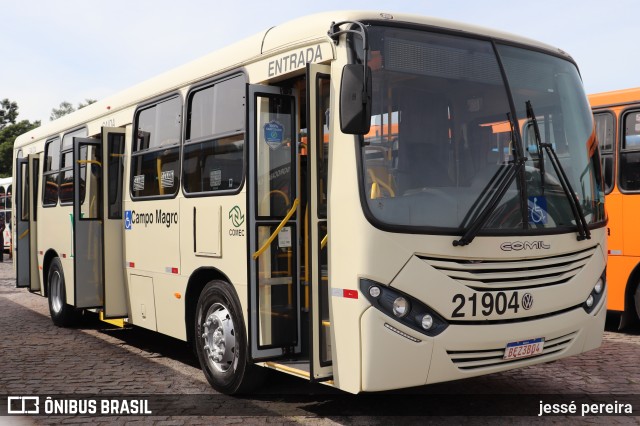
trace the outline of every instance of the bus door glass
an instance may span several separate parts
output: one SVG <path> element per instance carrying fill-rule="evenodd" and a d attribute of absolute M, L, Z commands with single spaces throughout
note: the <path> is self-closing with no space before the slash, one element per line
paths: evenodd
<path fill-rule="evenodd" d="M 39 154 L 32 154 L 25 158 L 19 158 L 16 163 L 17 169 L 17 230 L 16 234 L 17 242 L 17 276 L 16 287 L 27 287 L 34 292 L 40 290 L 40 283 L 38 269 L 36 243 L 36 216 L 39 158 Z"/>
<path fill-rule="evenodd" d="M 249 118 L 249 196 L 250 270 L 250 325 L 251 355 L 253 359 L 263 359 L 300 352 L 300 342 L 298 250 L 299 214 L 297 195 L 295 97 L 281 94 L 279 87 L 249 86 L 248 96 Z"/>
<path fill-rule="evenodd" d="M 74 274 L 75 298 L 74 305 L 79 308 L 99 308 L 103 306 L 103 264 L 102 193 L 102 158 L 100 141 L 93 139 L 74 138 L 73 157 L 73 184 L 74 192 L 73 197 L 74 253 Z"/>
<path fill-rule="evenodd" d="M 102 191 L 105 200 L 103 204 L 104 250 L 103 266 L 104 270 L 104 305 L 103 314 L 105 319 L 127 317 L 128 313 L 123 265 L 123 210 L 122 206 L 124 164 L 125 128 L 102 128 L 102 157 L 105 165 L 103 169 L 104 179 Z"/>
<path fill-rule="evenodd" d="M 327 207 L 328 201 L 328 182 L 329 130 L 328 125 L 330 114 L 329 106 L 330 94 L 330 67 L 326 65 L 309 64 L 307 75 L 307 94 L 308 156 L 308 203 L 307 244 L 308 260 L 307 264 L 311 266 L 307 279 L 311 286 L 311 325 L 311 378 L 319 381 L 332 375 L 331 335 L 331 324 L 329 310 L 329 280 L 327 255 L 328 247 Z"/>

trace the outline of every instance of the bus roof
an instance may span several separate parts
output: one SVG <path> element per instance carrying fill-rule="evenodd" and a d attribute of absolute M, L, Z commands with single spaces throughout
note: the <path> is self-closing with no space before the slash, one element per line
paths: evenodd
<path fill-rule="evenodd" d="M 571 59 L 567 53 L 555 47 L 523 37 L 478 26 L 436 18 L 416 15 L 383 13 L 374 11 L 334 11 L 302 17 L 265 30 L 255 35 L 169 71 L 86 107 L 48 123 L 18 137 L 13 147 L 17 149 L 36 141 L 51 137 L 124 109 L 135 106 L 141 102 L 174 91 L 191 84 L 240 67 L 297 44 L 315 40 L 328 41 L 327 32 L 331 23 L 347 20 L 401 22 L 428 26 L 447 30 L 464 35 L 474 35 L 523 44 Z"/>
<path fill-rule="evenodd" d="M 618 105 L 623 104 L 640 103 L 640 87 L 627 89 L 605 92 L 587 95 L 592 108 Z"/>

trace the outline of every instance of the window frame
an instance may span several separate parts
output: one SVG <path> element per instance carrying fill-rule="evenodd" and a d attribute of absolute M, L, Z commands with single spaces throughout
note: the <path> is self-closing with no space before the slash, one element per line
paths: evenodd
<path fill-rule="evenodd" d="M 61 195 L 60 186 L 61 186 L 62 174 L 69 171 L 71 172 L 72 182 L 73 183 L 74 176 L 73 153 L 74 144 L 73 143 L 73 138 L 88 138 L 88 130 L 86 126 L 84 126 L 64 132 L 60 138 L 59 168 L 58 169 L 58 203 L 62 206 L 72 206 L 74 202 L 74 192 L 71 195 L 71 201 L 63 201 L 60 196 Z M 71 145 L 70 147 L 64 148 L 64 138 L 70 134 L 76 133 L 83 130 L 85 131 L 85 135 L 72 136 Z M 62 169 L 63 159 L 65 154 L 71 154 L 72 163 Z M 74 187 L 73 191 L 76 191 Z"/>
<path fill-rule="evenodd" d="M 597 110 L 593 111 L 594 119 L 594 125 L 596 125 L 596 137 L 597 135 L 597 121 L 596 116 L 601 115 L 608 115 L 613 119 L 612 126 L 614 133 L 612 139 L 611 149 L 607 151 L 604 147 L 604 141 L 598 141 L 599 149 L 601 160 L 601 167 L 603 174 L 603 183 L 605 186 L 605 195 L 609 195 L 618 184 L 617 156 L 616 154 L 618 145 L 617 141 L 618 137 L 618 122 L 617 124 L 618 117 L 612 110 L 606 109 L 602 110 Z M 612 158 L 612 173 L 611 171 L 612 183 L 609 189 L 606 188 L 606 179 L 604 175 L 605 170 L 604 163 L 605 158 Z"/>
<path fill-rule="evenodd" d="M 248 78 L 246 73 L 241 71 L 236 70 L 200 82 L 192 86 L 187 93 L 185 98 L 184 107 L 183 134 L 181 152 L 181 190 L 184 197 L 189 198 L 217 196 L 227 196 L 236 195 L 242 192 L 247 179 L 247 171 L 248 167 L 247 152 L 247 92 Z M 237 135 L 244 135 L 242 159 L 242 174 L 239 186 L 233 190 L 225 189 L 194 192 L 188 192 L 185 187 L 186 179 L 184 175 L 184 163 L 185 158 L 184 153 L 185 147 L 192 145 L 228 138 Z M 244 125 L 241 131 L 224 132 L 191 139 L 187 139 L 187 134 L 189 130 L 190 120 L 190 103 L 194 95 L 199 92 L 237 77 L 242 78 L 244 87 L 243 95 L 244 97 L 244 108 L 243 113 Z"/>
<path fill-rule="evenodd" d="M 155 195 L 143 196 L 135 195 L 133 191 L 133 180 L 135 171 L 134 164 L 135 159 L 144 155 L 151 154 L 165 150 L 170 150 L 177 149 L 177 153 L 178 157 L 177 162 L 178 165 L 177 178 L 181 180 L 182 172 L 182 148 L 184 136 L 184 130 L 185 104 L 184 99 L 179 91 L 174 91 L 151 99 L 141 103 L 137 106 L 134 112 L 131 139 L 131 147 L 129 165 L 129 178 L 127 183 L 130 197 L 133 202 L 163 199 L 173 199 L 179 194 L 180 190 L 181 182 L 177 183 L 176 188 L 172 193 L 163 195 L 159 194 Z M 137 131 L 139 117 L 142 112 L 163 103 L 175 99 L 179 99 L 181 105 L 179 109 L 180 117 L 180 129 L 178 133 L 178 142 L 174 144 L 145 149 L 136 151 Z"/>
<path fill-rule="evenodd" d="M 618 134 L 615 141 L 617 146 L 616 154 L 616 161 L 618 164 L 616 177 L 618 190 L 622 193 L 632 195 L 640 194 L 640 188 L 633 190 L 626 189 L 622 187 L 622 169 L 621 164 L 623 155 L 630 153 L 640 153 L 640 147 L 633 149 L 626 149 L 623 138 L 626 138 L 625 126 L 627 117 L 634 112 L 640 114 L 640 106 L 635 105 L 621 111 L 619 115 L 619 122 L 617 128 Z"/>
<path fill-rule="evenodd" d="M 43 182 L 44 182 L 41 202 L 43 208 L 56 207 L 59 202 L 59 183 L 60 163 L 60 159 L 62 142 L 62 138 L 59 136 L 55 136 L 45 141 L 44 157 L 43 174 Z M 55 203 L 45 203 L 45 196 L 47 185 L 47 176 L 57 174 L 55 181 L 56 185 L 56 192 Z M 55 170 L 53 168 L 47 169 L 48 165 L 46 161 L 49 153 L 50 145 L 56 141 L 59 143 L 58 148 L 58 161 Z"/>

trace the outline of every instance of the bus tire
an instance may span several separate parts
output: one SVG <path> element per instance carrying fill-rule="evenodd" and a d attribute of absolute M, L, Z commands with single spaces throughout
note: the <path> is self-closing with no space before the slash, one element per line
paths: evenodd
<path fill-rule="evenodd" d="M 635 319 L 636 325 L 640 320 L 640 283 L 635 284 L 635 290 L 633 294 L 634 305 L 635 309 Z"/>
<path fill-rule="evenodd" d="M 247 334 L 240 304 L 233 288 L 229 283 L 223 281 L 215 280 L 207 284 L 200 295 L 196 309 L 194 341 L 198 358 L 202 369 L 208 381 L 215 390 L 228 395 L 246 393 L 254 389 L 261 384 L 264 376 L 264 369 L 256 366 L 250 362 L 248 357 Z"/>
<path fill-rule="evenodd" d="M 76 312 L 74 307 L 66 303 L 66 291 L 64 275 L 61 262 L 59 258 L 55 257 L 52 261 L 49 268 L 48 279 L 48 300 L 50 315 L 53 322 L 56 326 L 63 327 L 70 326 L 74 321 L 76 316 Z"/>

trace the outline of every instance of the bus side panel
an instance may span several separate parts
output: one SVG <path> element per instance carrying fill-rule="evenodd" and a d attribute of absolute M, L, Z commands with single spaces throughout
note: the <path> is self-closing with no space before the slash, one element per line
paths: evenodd
<path fill-rule="evenodd" d="M 37 247 L 32 247 L 32 250 L 37 250 L 39 267 L 43 267 L 43 284 L 48 279 L 44 275 L 44 264 L 40 263 L 44 261 L 44 256 L 49 250 L 53 250 L 58 256 L 61 262 L 65 279 L 66 303 L 73 306 L 75 302 L 74 286 L 73 241 L 72 212 L 72 206 L 43 207 L 41 203 L 42 194 L 38 194 L 38 213 L 36 225 L 38 229 L 37 236 Z M 41 294 L 46 295 L 45 290 L 43 285 L 41 289 Z"/>
<path fill-rule="evenodd" d="M 628 197 L 621 194 L 616 190 L 613 192 L 606 196 L 605 204 L 608 217 L 608 230 L 609 234 L 608 239 L 608 249 L 610 254 L 614 256 L 617 255 L 629 254 L 624 251 L 625 247 L 625 243 L 623 223 L 623 199 Z"/>
<path fill-rule="evenodd" d="M 610 255 L 608 259 L 607 275 L 608 301 L 607 310 L 624 311 L 625 307 L 625 291 L 631 273 L 640 261 L 640 257 L 626 256 L 618 256 Z"/>
<path fill-rule="evenodd" d="M 640 222 L 638 219 L 638 212 L 640 212 L 640 194 L 629 194 L 623 196 L 622 207 L 623 214 L 622 221 L 622 227 L 619 229 L 624 229 L 624 234 L 628 236 L 624 241 L 624 256 L 640 256 Z"/>
<path fill-rule="evenodd" d="M 185 278 L 185 283 L 195 271 L 202 269 L 208 269 L 220 271 L 235 288 L 243 310 L 244 320 L 248 320 L 247 284 L 248 280 L 247 267 L 246 192 L 241 192 L 235 195 L 198 197 L 180 199 L 180 233 L 181 273 Z M 191 327 L 192 323 L 186 326 Z M 198 283 L 202 285 L 207 283 Z"/>
<path fill-rule="evenodd" d="M 164 334 L 181 340 L 186 341 L 187 337 L 186 331 L 184 323 L 185 313 L 184 296 L 186 292 L 186 278 L 175 275 L 162 275 L 153 281 L 155 282 L 153 292 L 155 308 L 157 313 L 156 317 L 157 331 Z"/>

